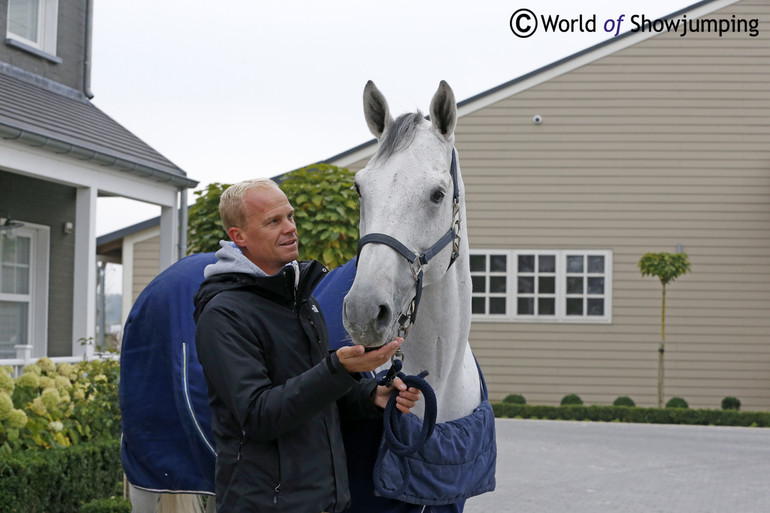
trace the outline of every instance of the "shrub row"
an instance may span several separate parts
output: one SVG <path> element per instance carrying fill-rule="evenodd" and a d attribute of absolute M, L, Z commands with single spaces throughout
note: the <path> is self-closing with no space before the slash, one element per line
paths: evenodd
<path fill-rule="evenodd" d="M 122 473 L 119 440 L 86 443 L 65 448 L 54 448 L 47 450 L 32 450 L 22 454 L 0 455 L 0 511 L 7 513 L 78 513 L 82 504 L 97 498 L 108 497 L 115 494 L 122 481 Z"/>
<path fill-rule="evenodd" d="M 614 422 L 702 425 L 760 427 L 770 427 L 770 412 L 741 412 L 733 410 L 689 409 L 668 408 L 664 409 L 617 406 L 583 406 L 579 405 L 561 406 L 527 405 L 508 403 L 492 403 L 496 418 L 512 418 Z"/>

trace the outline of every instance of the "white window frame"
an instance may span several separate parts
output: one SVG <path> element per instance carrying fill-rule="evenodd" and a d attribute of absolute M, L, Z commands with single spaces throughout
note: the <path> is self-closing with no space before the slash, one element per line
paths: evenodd
<path fill-rule="evenodd" d="M 15 229 L 16 236 L 31 237 L 30 252 L 29 294 L 23 300 L 29 303 L 28 309 L 27 330 L 28 340 L 18 345 L 32 345 L 32 356 L 40 358 L 47 355 L 48 303 L 50 236 L 50 230 L 48 226 L 34 224 L 25 222 L 24 226 Z M 16 302 L 23 298 L 16 294 L 8 294 L 0 292 L 0 301 L 9 301 Z"/>
<path fill-rule="evenodd" d="M 506 255 L 507 260 L 506 305 L 506 314 L 474 313 L 472 317 L 473 321 L 492 322 L 553 323 L 608 324 L 612 322 L 613 272 L 613 254 L 612 250 L 579 249 L 557 250 L 528 250 L 472 249 L 470 255 Z M 521 294 L 521 297 L 540 297 L 555 297 L 555 315 L 538 315 L 518 314 L 518 302 L 520 295 L 518 291 L 519 259 L 520 255 L 554 255 L 556 260 L 555 279 L 555 294 Z M 566 290 L 567 270 L 567 256 L 604 256 L 604 272 L 597 274 L 588 273 L 586 268 L 582 274 L 587 278 L 604 278 L 604 293 L 599 295 L 587 293 L 587 279 L 584 285 L 584 292 L 580 295 L 567 295 Z M 583 297 L 584 302 L 582 315 L 566 315 L 567 298 Z M 587 315 L 586 304 L 589 299 L 602 298 L 604 302 L 604 314 L 600 316 L 596 315 Z M 488 293 L 474 293 L 475 298 L 496 296 Z M 481 275 L 478 273 L 472 272 L 472 277 Z"/>
<path fill-rule="evenodd" d="M 11 32 L 10 20 L 11 12 L 11 5 L 14 0 L 9 0 L 7 14 L 7 28 L 6 32 L 8 40 L 21 43 L 22 47 L 27 46 L 53 56 L 56 55 L 57 48 L 58 16 L 58 0 L 38 0 L 37 41 L 28 39 L 21 35 Z"/>

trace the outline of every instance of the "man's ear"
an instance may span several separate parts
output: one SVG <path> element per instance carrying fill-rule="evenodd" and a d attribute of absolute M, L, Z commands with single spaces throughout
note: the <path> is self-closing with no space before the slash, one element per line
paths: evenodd
<path fill-rule="evenodd" d="M 246 239 L 243 233 L 240 228 L 236 227 L 230 227 L 227 233 L 231 240 L 239 247 L 246 247 Z"/>

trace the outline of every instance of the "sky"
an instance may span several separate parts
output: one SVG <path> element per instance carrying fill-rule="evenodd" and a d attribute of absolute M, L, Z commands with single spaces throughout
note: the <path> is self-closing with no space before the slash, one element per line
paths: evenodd
<path fill-rule="evenodd" d="M 372 139 L 363 117 L 362 96 L 365 83 L 371 78 L 386 97 L 393 115 L 427 109 L 440 80 L 447 80 L 459 102 L 615 36 L 621 15 L 620 34 L 633 27 L 629 21 L 634 14 L 654 20 L 693 4 L 697 0 L 585 0 L 578 2 L 563 0 L 516 1 L 492 0 L 392 0 L 386 3 L 367 0 L 258 2 L 253 0 L 206 1 L 198 0 L 107 0 L 95 2 L 93 30 L 92 87 L 94 104 L 197 180 L 200 189 L 213 182 L 231 183 L 261 176 L 270 177 L 323 160 Z M 100 198 L 97 205 L 97 236 L 160 215 L 159 207 L 122 199 Z M 542 22 L 535 33 L 525 38 L 513 34 L 510 18 L 522 8 L 530 9 L 537 18 L 578 19 L 567 32 L 543 31 Z M 524 17 L 519 26 L 530 26 Z"/>

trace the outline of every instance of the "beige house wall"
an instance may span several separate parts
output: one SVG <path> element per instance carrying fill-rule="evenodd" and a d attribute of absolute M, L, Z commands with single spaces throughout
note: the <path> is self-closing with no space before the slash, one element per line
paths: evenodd
<path fill-rule="evenodd" d="M 472 105 L 463 105 L 455 136 L 466 190 L 471 249 L 612 250 L 612 322 L 602 324 L 474 321 L 470 341 L 483 368 L 493 401 L 512 393 L 522 393 L 530 404 L 557 404 L 564 395 L 575 392 L 588 404 L 608 404 L 620 395 L 629 395 L 641 406 L 656 405 L 661 286 L 655 277 L 642 278 L 636 264 L 644 252 L 674 252 L 680 244 L 693 263 L 693 271 L 668 287 L 665 397 L 682 396 L 694 407 L 717 408 L 728 394 L 741 399 L 744 410 L 770 410 L 770 86 L 770 38 L 760 31 L 770 28 L 770 3 L 762 0 L 745 0 L 704 15 L 710 19 L 759 18 L 760 37 L 750 37 L 746 33 L 706 34 L 662 34 L 630 44 L 622 39 L 580 58 L 581 66 L 565 65 L 542 72 L 549 78 L 517 90 L 476 110 Z M 344 164 L 357 170 L 367 163 L 362 159 Z M 534 115 L 542 116 L 542 124 L 533 124 Z"/>

